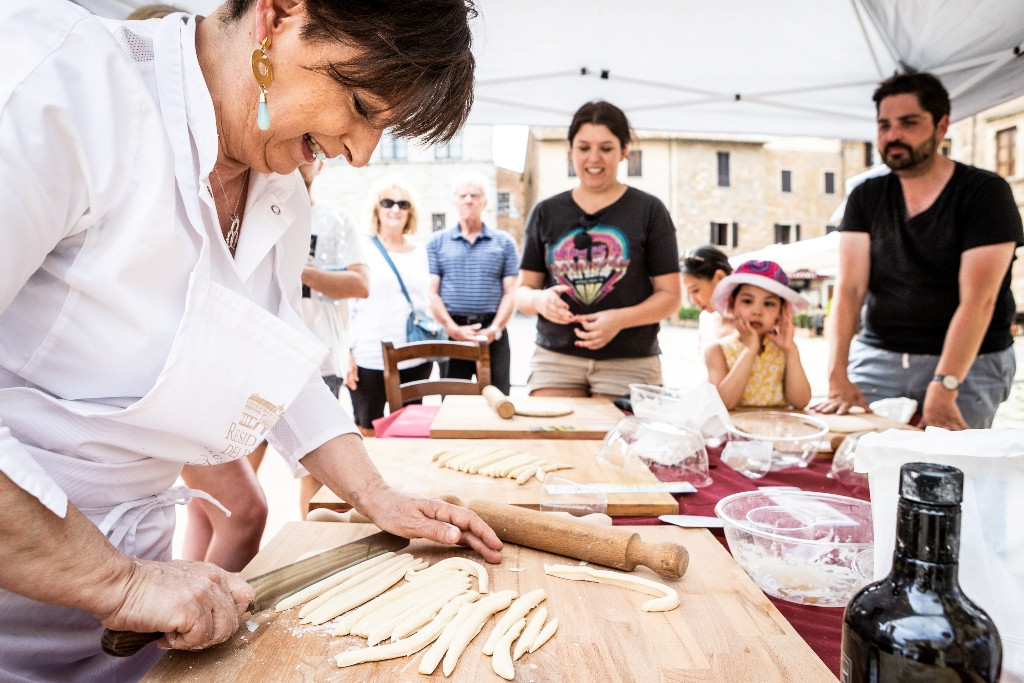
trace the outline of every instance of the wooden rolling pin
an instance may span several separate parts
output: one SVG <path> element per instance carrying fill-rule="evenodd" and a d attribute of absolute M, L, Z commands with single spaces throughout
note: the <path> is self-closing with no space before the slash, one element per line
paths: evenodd
<path fill-rule="evenodd" d="M 515 407 L 509 398 L 502 393 L 500 389 L 492 385 L 488 385 L 483 389 L 482 393 L 487 402 L 496 413 L 503 419 L 509 419 L 513 417 L 515 413 Z"/>
<path fill-rule="evenodd" d="M 681 545 L 673 543 L 648 543 L 642 540 L 639 534 L 612 527 L 599 526 L 573 519 L 568 519 L 529 509 L 505 504 L 474 500 L 465 505 L 455 496 L 447 496 L 443 499 L 450 503 L 466 507 L 475 512 L 492 527 L 501 540 L 631 572 L 638 565 L 647 566 L 660 576 L 676 579 L 685 573 L 689 559 L 688 551 Z"/>

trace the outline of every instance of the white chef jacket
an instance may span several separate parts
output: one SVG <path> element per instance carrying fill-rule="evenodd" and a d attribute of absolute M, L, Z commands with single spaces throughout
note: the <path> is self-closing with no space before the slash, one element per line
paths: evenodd
<path fill-rule="evenodd" d="M 195 21 L 178 15 L 162 21 L 185 22 L 177 55 L 162 56 L 180 60 L 183 101 L 190 135 L 168 128 L 159 104 L 153 37 L 159 22 L 108 22 L 60 0 L 27 3 L 3 3 L 0 21 L 15 56 L 0 73 L 0 319 L 0 470 L 57 514 L 64 515 L 68 497 L 81 508 L 165 490 L 174 483 L 182 463 L 202 461 L 179 447 L 132 452 L 122 445 L 131 436 L 87 420 L 68 420 L 48 409 L 53 398 L 89 404 L 99 410 L 129 407 L 154 386 L 182 318 L 186 292 L 204 236 L 210 240 L 210 279 L 273 314 L 297 308 L 301 272 L 309 246 L 309 202 L 298 174 L 287 176 L 253 173 L 236 258 L 232 259 L 222 239 L 209 177 L 218 153 L 214 108 L 195 53 Z M 315 371 L 267 437 L 301 475 L 297 459 L 334 437 L 356 428 Z M 195 410 L 218 400 L 215 376 L 195 386 Z M 191 150 L 191 167 L 176 166 L 174 150 Z M 5 406 L 15 406 L 32 417 L 5 421 Z M 135 463 L 153 458 L 142 481 L 131 474 Z M 197 194 L 182 197 L 182 178 L 187 175 Z M 197 205 L 202 224 L 196 225 L 184 208 Z M 224 338 L 222 345 L 244 343 L 244 339 Z M 296 329 L 313 339 L 294 315 Z"/>

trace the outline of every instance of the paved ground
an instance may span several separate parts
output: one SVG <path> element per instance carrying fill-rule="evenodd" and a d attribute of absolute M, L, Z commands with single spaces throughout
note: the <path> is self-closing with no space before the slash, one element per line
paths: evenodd
<path fill-rule="evenodd" d="M 688 387 L 707 379 L 703 361 L 698 352 L 697 329 L 663 326 L 660 336 L 664 382 L 668 387 Z M 266 492 L 270 507 L 270 514 L 264 537 L 264 544 L 287 522 L 300 519 L 298 507 L 298 488 L 282 458 L 270 452 L 260 470 L 259 478 Z M 517 315 L 508 327 L 512 346 L 512 360 L 511 375 L 513 395 L 524 393 L 529 360 L 533 347 L 535 319 Z M 815 396 L 823 396 L 827 391 L 827 344 L 824 338 L 797 338 L 802 360 Z M 1015 344 L 1018 362 L 1017 376 L 1010 398 L 1001 408 L 995 419 L 994 427 L 1024 427 L 1024 337 L 1017 337 Z M 179 557 L 184 523 L 184 508 L 178 507 L 178 529 L 175 539 L 175 553 Z"/>

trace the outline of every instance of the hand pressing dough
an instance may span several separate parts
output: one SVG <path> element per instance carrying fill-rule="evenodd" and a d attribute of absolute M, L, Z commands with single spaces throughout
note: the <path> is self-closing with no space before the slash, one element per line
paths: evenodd
<path fill-rule="evenodd" d="M 560 578 L 572 580 L 579 580 L 610 584 L 659 597 L 644 603 L 641 607 L 644 611 L 665 611 L 673 609 L 679 605 L 678 593 L 673 589 L 660 583 L 636 576 L 608 570 L 598 570 L 588 566 L 576 565 L 544 565 L 545 573 Z"/>
<path fill-rule="evenodd" d="M 507 680 L 513 680 L 515 676 L 513 661 L 510 652 L 512 643 L 519 635 L 523 630 L 526 624 L 525 618 L 521 618 L 499 639 L 493 652 L 492 663 L 492 669 L 498 675 Z"/>
<path fill-rule="evenodd" d="M 345 667 L 360 663 L 402 657 L 415 653 L 438 638 L 442 632 L 460 610 L 479 597 L 478 593 L 470 591 L 457 597 L 446 605 L 430 623 L 409 637 L 389 644 L 342 652 L 336 658 L 337 667 Z"/>
<path fill-rule="evenodd" d="M 450 557 L 439 561 L 428 568 L 418 571 L 409 570 L 405 577 L 408 582 L 433 577 L 438 572 L 453 569 L 466 572 L 477 578 L 480 593 L 488 593 L 488 574 L 486 568 L 474 561 L 464 557 Z"/>
<path fill-rule="evenodd" d="M 547 617 L 547 607 L 541 606 L 536 611 L 529 623 L 525 628 L 516 645 L 513 656 L 513 661 L 517 661 L 522 655 L 526 653 L 538 636 Z"/>
<path fill-rule="evenodd" d="M 486 655 L 492 655 L 497 642 L 511 626 L 546 598 L 546 592 L 542 589 L 537 589 L 518 598 L 511 606 L 492 631 L 481 652 Z"/>
<path fill-rule="evenodd" d="M 508 607 L 516 595 L 515 591 L 508 590 L 489 595 L 478 603 L 476 609 L 466 617 L 460 625 L 444 657 L 442 665 L 442 671 L 446 677 L 451 675 L 462 653 L 468 645 L 480 632 L 491 615 Z"/>

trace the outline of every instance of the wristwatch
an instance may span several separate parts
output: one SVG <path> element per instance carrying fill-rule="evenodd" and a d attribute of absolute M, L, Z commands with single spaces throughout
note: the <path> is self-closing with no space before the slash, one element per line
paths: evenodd
<path fill-rule="evenodd" d="M 493 333 L 493 337 L 494 341 L 498 341 L 502 338 L 503 332 L 501 329 L 494 325 L 490 325 L 487 329 Z"/>
<path fill-rule="evenodd" d="M 955 391 L 961 386 L 961 382 L 954 374 L 935 374 L 932 379 L 933 382 L 939 382 L 943 388 L 949 391 Z"/>

